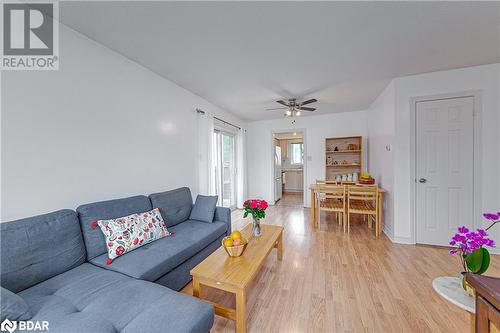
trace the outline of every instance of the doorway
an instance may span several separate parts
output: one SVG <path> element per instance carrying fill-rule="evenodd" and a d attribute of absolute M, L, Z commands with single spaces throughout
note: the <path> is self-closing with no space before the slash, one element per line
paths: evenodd
<path fill-rule="evenodd" d="M 235 135 L 231 133 L 215 128 L 213 136 L 214 143 L 213 148 L 213 152 L 215 168 L 215 191 L 217 196 L 219 197 L 218 202 L 219 205 L 233 209 L 236 208 L 236 191 L 235 182 L 236 170 L 235 165 L 236 161 L 235 154 Z"/>
<path fill-rule="evenodd" d="M 303 207 L 305 198 L 306 153 L 305 130 L 297 130 L 293 131 L 276 131 L 272 132 L 273 160 L 272 185 L 274 204 L 284 206 L 298 206 Z"/>
<path fill-rule="evenodd" d="M 447 246 L 451 235 L 461 226 L 473 227 L 475 205 L 474 201 L 475 185 L 474 180 L 475 143 L 474 116 L 475 96 L 460 96 L 455 97 L 427 100 L 419 100 L 415 102 L 415 215 L 415 243 Z"/>

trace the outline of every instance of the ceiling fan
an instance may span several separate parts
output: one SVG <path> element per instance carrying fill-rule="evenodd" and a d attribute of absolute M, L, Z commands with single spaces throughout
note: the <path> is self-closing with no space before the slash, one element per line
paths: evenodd
<path fill-rule="evenodd" d="M 285 109 L 287 110 L 284 115 L 287 117 L 301 116 L 301 111 L 307 111 L 311 112 L 316 110 L 316 108 L 306 107 L 303 106 L 309 104 L 316 102 L 317 102 L 317 100 L 313 98 L 302 102 L 298 102 L 295 98 L 290 98 L 287 103 L 286 101 L 281 100 L 275 101 L 278 103 L 282 105 L 283 105 L 283 107 L 267 109 L 265 110 L 276 110 Z"/>

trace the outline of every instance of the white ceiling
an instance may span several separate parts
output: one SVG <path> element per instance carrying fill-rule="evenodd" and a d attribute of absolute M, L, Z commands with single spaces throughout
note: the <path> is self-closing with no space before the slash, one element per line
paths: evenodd
<path fill-rule="evenodd" d="M 392 78 L 412 74 L 498 62 L 500 57 L 500 2 L 490 2 L 252 2 L 69 2 L 60 2 L 60 16 L 63 23 L 152 70 L 164 77 L 247 120 L 279 118 L 283 116 L 283 111 L 266 111 L 265 109 L 279 106 L 274 100 L 293 97 L 318 99 L 316 114 L 366 109 Z"/>

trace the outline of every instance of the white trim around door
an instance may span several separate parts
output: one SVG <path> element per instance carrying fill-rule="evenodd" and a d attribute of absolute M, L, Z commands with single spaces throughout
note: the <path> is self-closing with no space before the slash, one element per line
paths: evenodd
<path fill-rule="evenodd" d="M 306 128 L 297 128 L 295 129 L 273 130 L 272 129 L 270 134 L 271 152 L 271 184 L 273 184 L 271 189 L 271 193 L 272 203 L 274 203 L 274 176 L 275 172 L 274 167 L 274 156 L 275 152 L 274 143 L 274 138 L 275 140 L 274 134 L 287 133 L 302 133 L 303 137 L 303 147 L 304 151 L 303 152 L 304 156 L 303 165 L 303 182 L 304 186 L 303 191 L 303 206 L 307 208 L 307 194 L 308 190 L 307 179 L 307 134 Z"/>
<path fill-rule="evenodd" d="M 417 180 L 416 167 L 416 124 L 416 107 L 418 102 L 452 99 L 464 97 L 471 97 L 474 99 L 473 106 L 473 154 L 474 158 L 473 165 L 473 220 L 472 226 L 475 227 L 479 226 L 481 222 L 481 171 L 481 160 L 482 154 L 481 135 L 481 91 L 475 90 L 473 91 L 466 91 L 453 93 L 415 97 L 410 99 L 410 152 L 411 184 L 410 192 L 411 196 L 410 204 L 411 228 L 411 242 L 415 244 L 417 239 L 416 234 L 417 230 L 416 219 L 416 184 Z"/>

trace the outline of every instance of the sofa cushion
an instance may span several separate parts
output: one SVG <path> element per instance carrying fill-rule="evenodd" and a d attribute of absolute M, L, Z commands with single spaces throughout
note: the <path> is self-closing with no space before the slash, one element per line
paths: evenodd
<path fill-rule="evenodd" d="M 86 248 L 87 250 L 87 260 L 89 260 L 107 252 L 107 250 L 104 236 L 100 230 L 92 228 L 91 223 L 96 220 L 113 219 L 136 213 L 148 211 L 152 209 L 150 200 L 144 196 L 134 196 L 132 197 L 98 202 L 82 205 L 77 208 Z"/>
<path fill-rule="evenodd" d="M 29 320 L 32 316 L 32 315 L 28 306 L 24 299 L 12 292 L 2 287 L 0 296 L 1 302 L 1 310 L 0 308 L 2 322 L 6 319 L 17 321 L 18 320 Z"/>
<path fill-rule="evenodd" d="M 50 279 L 20 293 L 30 307 L 33 314 L 32 320 L 44 320 L 49 322 L 49 332 L 165 332 L 166 328 L 173 332 L 208 332 L 213 324 L 214 315 L 212 306 L 193 297 L 175 292 L 160 285 L 144 281 L 133 279 L 118 273 L 102 269 L 90 264 L 86 263 Z"/>
<path fill-rule="evenodd" d="M 215 221 L 211 224 L 192 220 L 188 220 L 169 228 L 169 231 L 173 232 L 174 236 L 170 237 L 166 237 L 141 247 L 115 259 L 111 265 L 106 265 L 107 254 L 102 255 L 95 258 L 90 261 L 91 263 L 104 268 L 125 274 L 132 277 L 149 281 L 155 281 L 203 249 L 226 232 L 227 228 L 227 224 L 222 222 Z"/>
<path fill-rule="evenodd" d="M 190 215 L 190 220 L 196 220 L 209 223 L 213 223 L 214 215 L 218 198 L 217 196 L 208 196 L 198 195 L 195 202 Z"/>
<path fill-rule="evenodd" d="M 149 195 L 150 200 L 153 208 L 159 208 L 167 227 L 171 227 L 188 219 L 190 215 L 193 203 L 190 188 L 184 187 L 178 189 Z"/>
<path fill-rule="evenodd" d="M 85 249 L 77 215 L 73 210 L 61 210 L 55 212 L 0 224 L 1 256 L 0 268 L 1 272 L 1 286 L 15 292 L 20 291 L 79 265 L 85 261 Z"/>
<path fill-rule="evenodd" d="M 106 239 L 106 246 L 108 250 L 108 258 L 113 259 L 137 248 L 167 236 L 169 234 L 158 208 L 156 208 L 150 211 L 142 213 L 138 213 L 115 219 L 103 220 L 98 220 L 96 223 L 100 228 Z"/>

